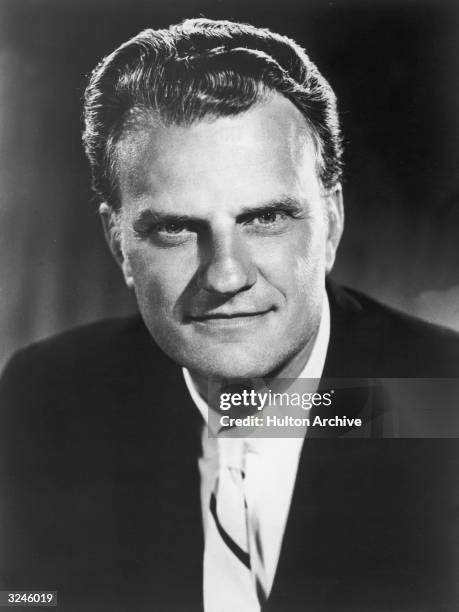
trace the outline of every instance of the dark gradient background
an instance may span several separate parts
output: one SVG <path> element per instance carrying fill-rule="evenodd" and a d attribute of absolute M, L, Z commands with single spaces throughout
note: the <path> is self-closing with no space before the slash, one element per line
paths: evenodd
<path fill-rule="evenodd" d="M 405 310 L 459 329 L 459 3 L 433 0 L 311 2 L 301 1 L 222 0 L 218 1 L 118 0 L 0 0 L 0 367 L 15 348 L 82 322 L 132 312 L 136 306 L 105 246 L 89 184 L 89 175 L 80 143 L 81 99 L 87 74 L 104 54 L 146 26 L 160 27 L 190 16 L 237 19 L 272 28 L 298 39 L 330 81 L 338 96 L 346 143 L 344 195 L 348 221 L 333 277 Z"/>

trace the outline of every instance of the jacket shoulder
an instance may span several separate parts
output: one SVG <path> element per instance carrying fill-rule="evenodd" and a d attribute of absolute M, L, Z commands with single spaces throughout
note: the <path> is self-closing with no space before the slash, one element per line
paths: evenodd
<path fill-rule="evenodd" d="M 332 336 L 338 337 L 341 346 L 346 345 L 353 355 L 359 354 L 363 375 L 385 377 L 459 377 L 459 334 L 451 329 L 430 323 L 417 317 L 404 313 L 354 289 L 340 287 L 332 284 L 329 290 L 332 313 Z"/>
<path fill-rule="evenodd" d="M 47 397 L 53 390 L 81 387 L 93 381 L 111 380 L 132 377 L 139 364 L 146 363 L 155 370 L 160 370 L 166 357 L 153 341 L 140 316 L 129 317 L 99 321 L 71 329 L 49 338 L 34 343 L 16 352 L 6 364 L 0 380 L 0 401 L 6 402 L 5 398 L 20 397 L 42 394 Z M 35 404 L 39 401 L 39 397 L 34 397 Z"/>
<path fill-rule="evenodd" d="M 40 371 L 50 366 L 59 369 L 66 365 L 71 368 L 76 362 L 83 363 L 88 360 L 93 361 L 102 353 L 110 351 L 110 346 L 117 338 L 130 330 L 135 330 L 137 326 L 137 316 L 121 319 L 108 319 L 91 323 L 73 328 L 47 338 L 32 343 L 14 353 L 5 366 L 4 374 L 21 367 L 26 367 L 30 364 Z"/>

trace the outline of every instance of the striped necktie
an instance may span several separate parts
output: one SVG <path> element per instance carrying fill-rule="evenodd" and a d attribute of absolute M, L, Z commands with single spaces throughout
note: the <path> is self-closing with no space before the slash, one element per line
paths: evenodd
<path fill-rule="evenodd" d="M 256 592 L 255 582 L 251 567 L 248 532 L 247 507 L 244 491 L 244 477 L 243 452 L 237 462 L 221 463 L 209 504 L 205 541 L 204 564 L 204 612 L 260 612 L 260 606 Z"/>

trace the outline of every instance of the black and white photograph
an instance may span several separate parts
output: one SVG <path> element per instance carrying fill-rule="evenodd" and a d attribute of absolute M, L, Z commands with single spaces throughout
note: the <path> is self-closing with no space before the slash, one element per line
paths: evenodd
<path fill-rule="evenodd" d="M 67 612 L 456 612 L 459 608 L 459 4 L 452 0 L 175 0 L 0 0 L 0 608 L 54 607 Z"/>

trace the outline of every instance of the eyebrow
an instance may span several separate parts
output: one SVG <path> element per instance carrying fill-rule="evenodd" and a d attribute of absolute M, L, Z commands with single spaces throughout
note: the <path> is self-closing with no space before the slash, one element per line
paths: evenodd
<path fill-rule="evenodd" d="M 304 207 L 299 200 L 291 197 L 282 197 L 251 207 L 243 208 L 236 217 L 236 221 L 240 222 L 256 216 L 271 212 L 280 211 L 294 215 L 304 211 Z M 194 215 L 179 214 L 167 213 L 150 209 L 144 209 L 138 214 L 134 220 L 134 225 L 152 224 L 183 223 L 188 223 L 196 225 L 207 225 L 207 220 Z"/>

